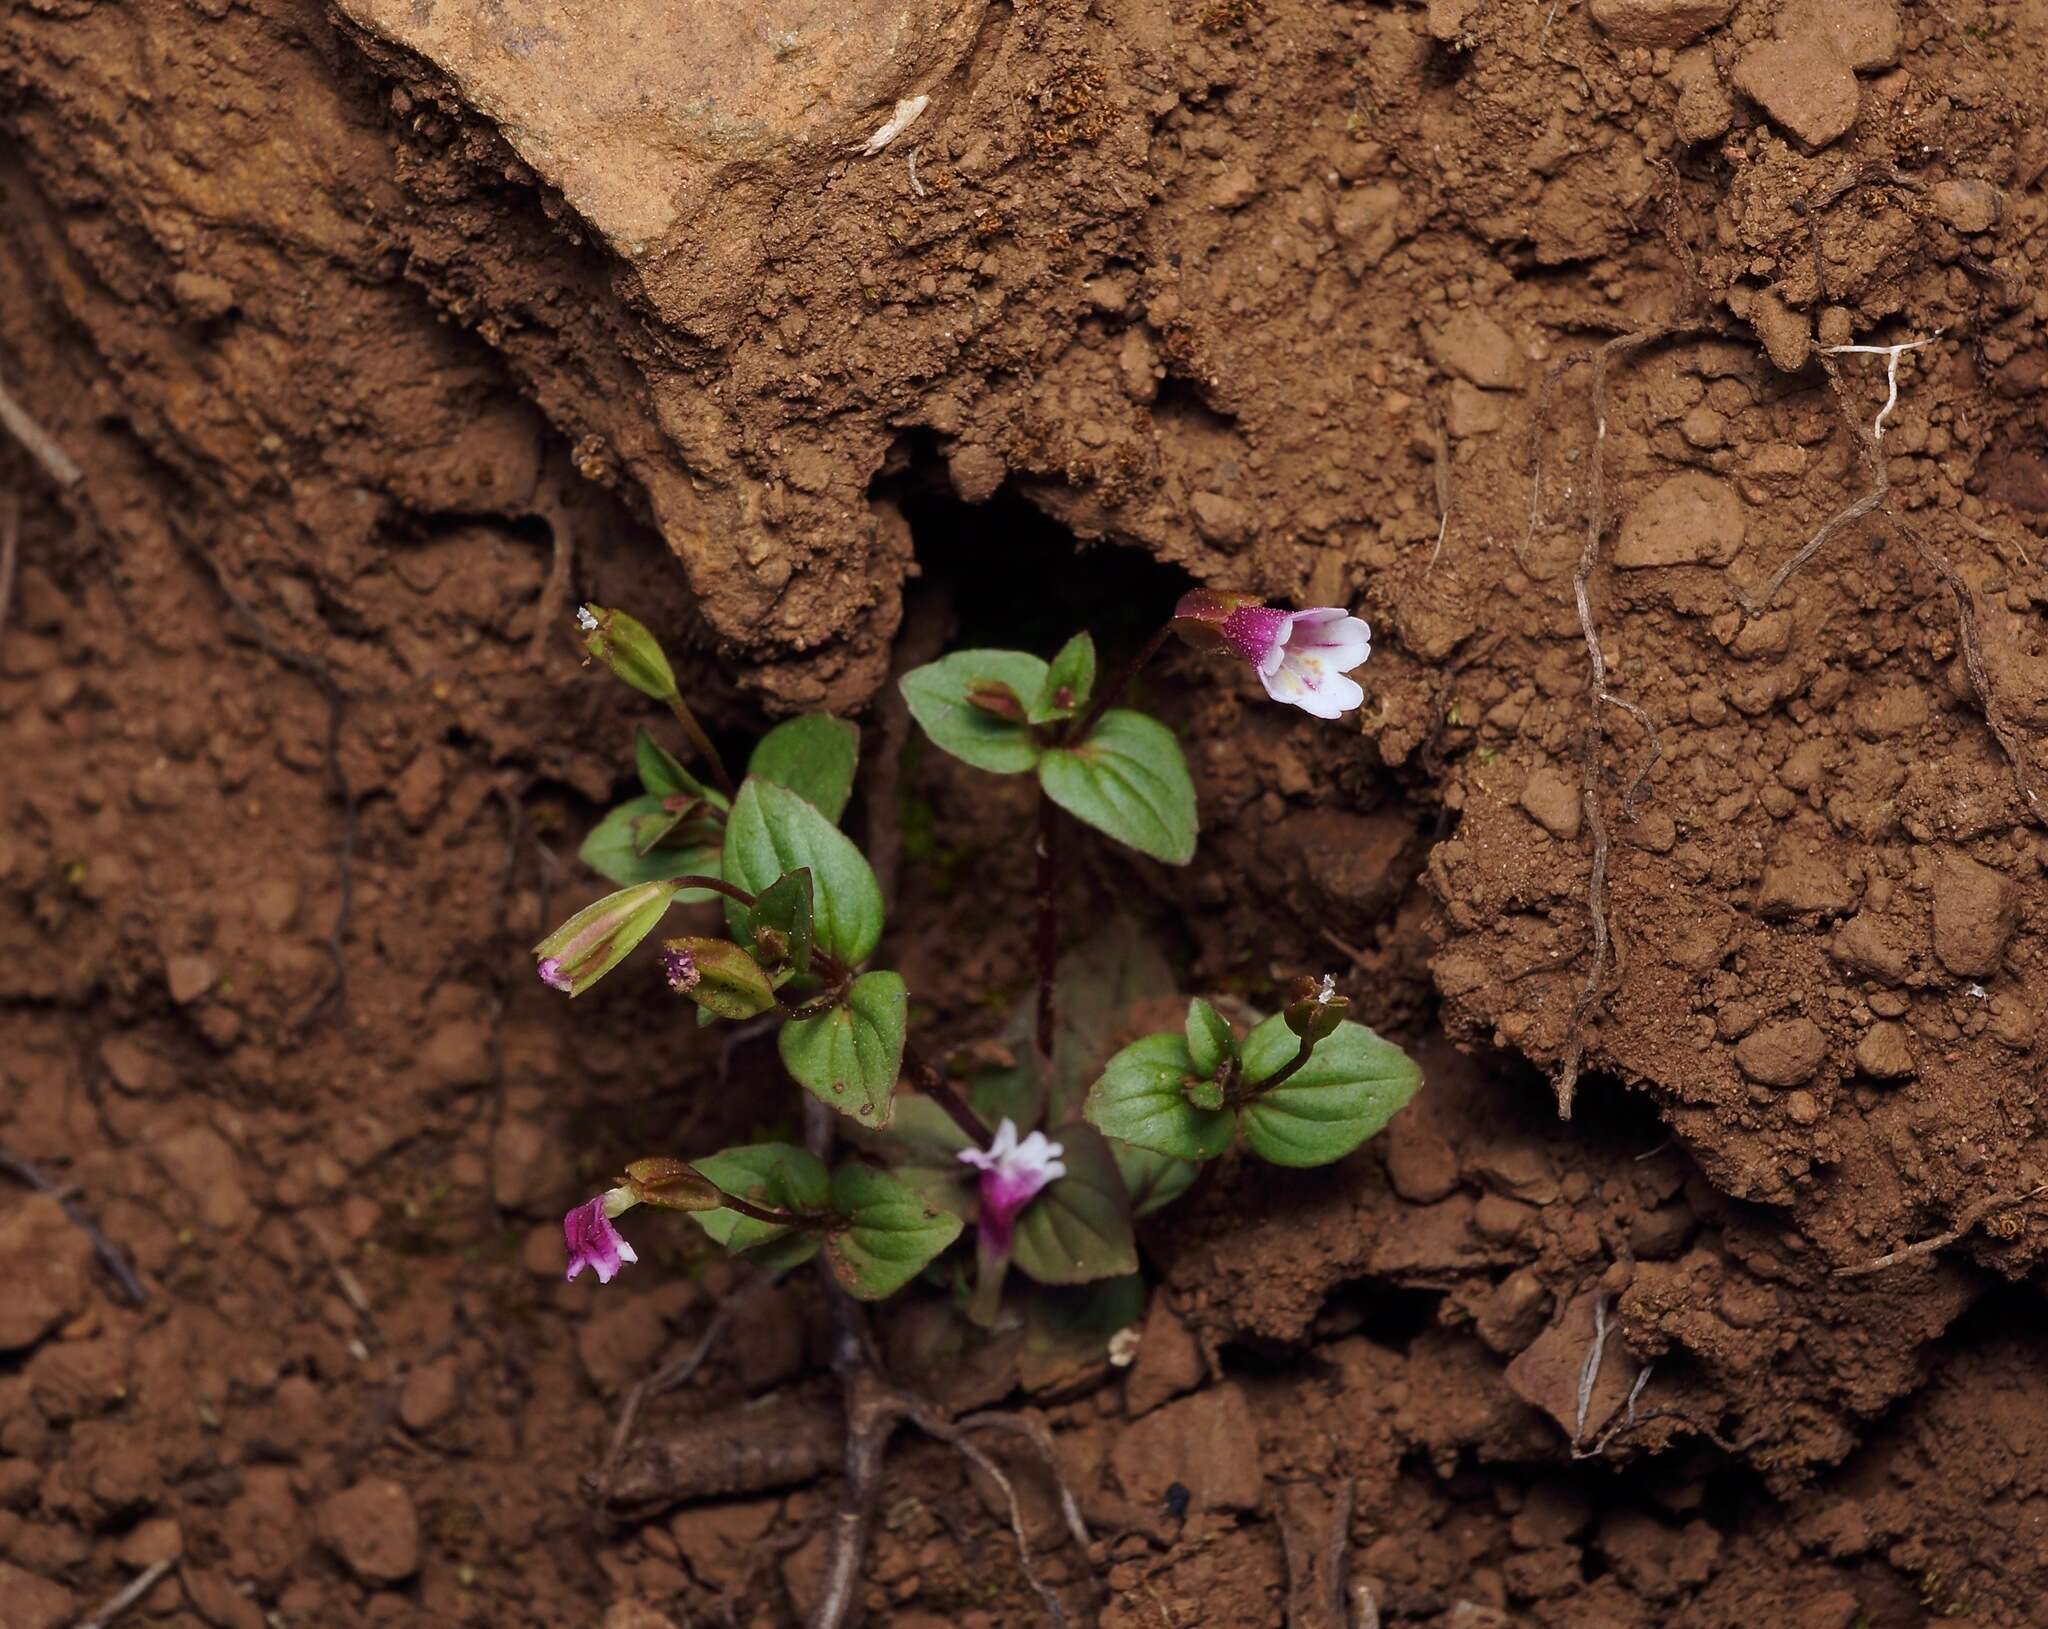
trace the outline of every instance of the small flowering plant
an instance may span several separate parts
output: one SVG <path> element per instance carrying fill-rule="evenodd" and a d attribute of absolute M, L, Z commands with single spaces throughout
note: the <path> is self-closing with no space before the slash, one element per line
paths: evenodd
<path fill-rule="evenodd" d="M 1137 1282 L 1133 1221 L 1174 1201 L 1233 1143 L 1279 1166 L 1313 1166 L 1337 1161 L 1386 1124 L 1420 1084 L 1413 1062 L 1347 1014 L 1332 978 L 1302 978 L 1282 1011 L 1240 1032 L 1210 1000 L 1192 999 L 1182 1029 L 1123 1042 L 1129 997 L 1158 995 L 1170 977 L 1157 953 L 1106 934 L 1060 956 L 1058 863 L 1067 818 L 1168 866 L 1188 863 L 1197 844 L 1196 795 L 1177 739 L 1161 721 L 1117 703 L 1170 632 L 1246 663 L 1271 698 L 1334 719 L 1363 701 L 1350 672 L 1370 655 L 1368 626 L 1339 607 L 1288 612 L 1242 596 L 1195 591 L 1123 674 L 1099 684 L 1093 640 L 1079 633 L 1049 661 L 1017 650 L 961 650 L 906 675 L 900 685 L 912 716 L 934 744 L 978 770 L 1037 779 L 1038 989 L 994 1049 L 1014 1061 L 968 1079 L 941 1074 L 908 1035 L 908 992 L 900 974 L 871 964 L 883 940 L 883 897 L 866 859 L 840 826 L 856 779 L 859 730 L 826 715 L 794 718 L 766 734 L 735 783 L 685 702 L 657 640 L 626 613 L 585 605 L 577 615 L 588 653 L 672 714 L 696 769 L 641 729 L 634 751 L 643 793 L 608 813 L 583 845 L 583 861 L 618 886 L 534 946 L 538 978 L 573 998 L 605 978 L 683 902 L 720 900 L 726 932 L 664 938 L 655 959 L 661 984 L 695 1006 L 698 1022 L 769 1020 L 789 1079 L 842 1117 L 845 1142 L 835 1162 L 789 1142 L 753 1143 L 692 1160 L 646 1157 L 564 1218 L 571 1279 L 588 1268 L 602 1284 L 638 1258 L 615 1221 L 636 1206 L 686 1211 L 714 1242 L 775 1272 L 815 1259 L 856 1299 L 882 1299 L 921 1277 L 948 1291 L 974 1323 L 997 1325 L 1011 1272 L 1045 1287 Z M 972 1224 L 973 1252 L 952 1250 Z"/>

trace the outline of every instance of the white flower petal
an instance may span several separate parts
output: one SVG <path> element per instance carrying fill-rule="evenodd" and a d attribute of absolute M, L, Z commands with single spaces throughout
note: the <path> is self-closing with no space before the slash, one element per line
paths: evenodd
<path fill-rule="evenodd" d="M 1301 673 L 1292 665 L 1277 666 L 1273 672 L 1260 672 L 1261 683 L 1272 700 L 1300 706 L 1308 688 Z"/>
<path fill-rule="evenodd" d="M 627 1240 L 620 1236 L 617 1243 L 618 1256 L 622 1262 L 637 1263 L 639 1259 L 636 1252 Z"/>

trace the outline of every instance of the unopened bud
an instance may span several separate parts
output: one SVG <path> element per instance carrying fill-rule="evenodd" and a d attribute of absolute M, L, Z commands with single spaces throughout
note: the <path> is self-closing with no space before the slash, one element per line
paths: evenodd
<path fill-rule="evenodd" d="M 622 612 L 587 604 L 579 609 L 577 618 L 588 654 L 609 668 L 619 679 L 654 699 L 666 702 L 678 699 L 678 690 L 672 669 L 658 641 L 641 622 Z"/>
<path fill-rule="evenodd" d="M 627 1185 L 638 1202 L 662 1208 L 687 1211 L 705 1211 L 719 1208 L 724 1202 L 724 1196 L 718 1188 L 686 1162 L 666 1157 L 652 1157 L 633 1161 L 625 1169 Z"/>
<path fill-rule="evenodd" d="M 1349 1011 L 1348 999 L 1336 995 L 1334 976 L 1325 975 L 1319 979 L 1304 978 L 1297 980 L 1283 1014 L 1286 1025 L 1297 1036 L 1312 1043 L 1319 1042 L 1334 1033 Z"/>
<path fill-rule="evenodd" d="M 544 983 L 573 996 L 582 993 L 616 966 L 657 925 L 675 896 L 676 886 L 668 881 L 646 882 L 608 895 L 577 913 L 533 948 L 538 976 Z"/>
<path fill-rule="evenodd" d="M 971 682 L 967 689 L 967 701 L 979 710 L 1008 721 L 1021 724 L 1027 722 L 1027 712 L 1023 703 L 1010 686 L 1001 680 L 981 679 Z"/>
<path fill-rule="evenodd" d="M 1258 606 L 1265 603 L 1256 596 L 1197 588 L 1185 594 L 1177 604 L 1170 625 L 1182 639 L 1198 648 L 1215 649 L 1225 646 L 1224 626 L 1233 612 L 1245 606 Z"/>
<path fill-rule="evenodd" d="M 690 996 L 700 1006 L 719 1018 L 745 1020 L 775 1009 L 777 1001 L 772 985 L 759 964 L 735 943 L 710 938 L 682 938 L 664 942 L 663 970 L 673 990 Z"/>

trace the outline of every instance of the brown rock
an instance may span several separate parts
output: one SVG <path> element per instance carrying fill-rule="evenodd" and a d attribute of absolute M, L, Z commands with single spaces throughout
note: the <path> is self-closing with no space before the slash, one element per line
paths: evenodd
<path fill-rule="evenodd" d="M 1423 327 L 1422 345 L 1431 362 L 1444 371 L 1485 389 L 1512 389 L 1520 382 L 1525 360 L 1519 345 L 1505 328 L 1479 310 L 1467 308 L 1453 314 L 1438 327 Z"/>
<path fill-rule="evenodd" d="M 1411 1112 L 1397 1114 L 1386 1130 L 1383 1145 L 1389 1179 L 1397 1195 L 1414 1204 L 1432 1204 L 1445 1198 L 1457 1187 L 1459 1172 L 1457 1157 L 1449 1142 Z"/>
<path fill-rule="evenodd" d="M 1776 292 L 1765 290 L 1755 296 L 1749 312 L 1749 318 L 1772 363 L 1783 372 L 1796 373 L 1805 367 L 1811 355 L 1813 341 L 1810 321 L 1804 313 L 1792 310 Z"/>
<path fill-rule="evenodd" d="M 1737 88 L 1764 111 L 1773 123 L 1812 150 L 1824 147 L 1845 134 L 1855 122 L 1859 108 L 1859 90 L 1853 73 L 1824 34 L 1808 34 L 1789 39 L 1773 39 L 1748 46 L 1735 61 L 1734 78 Z"/>
<path fill-rule="evenodd" d="M 263 1611 L 254 1600 L 236 1588 L 229 1578 L 220 1572 L 188 1567 L 180 1575 L 196 1613 L 214 1629 L 263 1629 L 265 1622 Z"/>
<path fill-rule="evenodd" d="M 1681 1199 L 1668 1204 L 1639 1214 L 1631 1221 L 1629 1235 L 1631 1248 L 1636 1257 L 1652 1260 L 1674 1259 L 1691 1236 L 1695 1223 L 1694 1211 Z"/>
<path fill-rule="evenodd" d="M 494 1200 L 502 1210 L 530 1213 L 557 1209 L 571 1171 L 566 1147 L 530 1118 L 508 1115 L 498 1128 L 492 1143 L 492 1179 Z"/>
<path fill-rule="evenodd" d="M 1485 391 L 1461 379 L 1451 382 L 1444 422 L 1446 431 L 1452 439 L 1459 440 L 1499 431 L 1506 422 L 1505 398 L 1498 394 Z"/>
<path fill-rule="evenodd" d="M 1911 971 L 1911 958 L 1906 946 L 1904 933 L 1898 924 L 1865 910 L 1843 923 L 1836 933 L 1830 948 L 1835 958 L 1854 970 L 1888 982 L 1898 982 Z"/>
<path fill-rule="evenodd" d="M 1576 840 L 1582 827 L 1583 809 L 1579 788 L 1555 767 L 1545 766 L 1534 771 L 1525 783 L 1519 800 L 1524 811 L 1550 834 L 1566 841 Z"/>
<path fill-rule="evenodd" d="M 1263 189 L 1257 175 L 1245 165 L 1237 164 L 1228 166 L 1219 172 L 1209 187 L 1207 200 L 1211 208 L 1228 211 L 1237 209 L 1256 198 Z"/>
<path fill-rule="evenodd" d="M 1198 1345 L 1163 1293 L 1155 1292 L 1148 1308 L 1132 1370 L 1125 1386 L 1126 1409 L 1134 1418 L 1173 1398 L 1202 1384 L 1207 1371 Z"/>
<path fill-rule="evenodd" d="M 666 1328 L 658 1306 L 651 1295 L 641 1294 L 624 1297 L 612 1296 L 596 1304 L 590 1315 L 578 1321 L 577 1348 L 585 1371 L 600 1390 L 616 1390 L 643 1376 L 666 1343 Z"/>
<path fill-rule="evenodd" d="M 57 1629 L 73 1617 L 75 1609 L 74 1597 L 67 1588 L 5 1561 L 0 1561 L 0 1625 L 7 1629 Z"/>
<path fill-rule="evenodd" d="M 1996 973 L 2017 919 L 2018 890 L 2007 876 L 1952 850 L 1943 856 L 1934 881 L 1933 934 L 1935 954 L 1945 968 L 1958 976 L 1981 977 Z"/>
<path fill-rule="evenodd" d="M 709 1588 L 721 1589 L 738 1580 L 757 1546 L 773 1526 L 780 1502 L 771 1498 L 741 1503 L 704 1505 L 683 1511 L 672 1519 L 669 1530 L 692 1573 Z"/>
<path fill-rule="evenodd" d="M 1238 548 L 1250 541 L 1253 529 L 1253 516 L 1249 506 L 1238 500 L 1219 493 L 1197 491 L 1190 498 L 1190 507 L 1198 533 L 1211 544 L 1228 549 Z"/>
<path fill-rule="evenodd" d="M 1259 1505 L 1264 1485 L 1258 1431 L 1242 1389 L 1229 1383 L 1160 1408 L 1137 1421 L 1119 1438 L 1113 1453 L 1114 1469 L 1128 1497 L 1147 1505 L 1163 1502 L 1175 1483 L 1188 1490 L 1192 1510 L 1253 1510 Z"/>
<path fill-rule="evenodd" d="M 1588 1291 L 1574 1298 L 1551 1325 L 1506 1367 L 1507 1385 L 1524 1401 L 1550 1415 L 1569 1437 L 1577 1430 L 1579 1380 L 1595 1335 L 1595 1291 Z M 1603 1422 L 1624 1402 L 1636 1371 L 1620 1341 L 1612 1333 L 1585 1412 L 1589 1428 Z"/>
<path fill-rule="evenodd" d="M 1957 233 L 1968 236 L 1989 232 L 1996 226 L 2002 212 L 2002 203 L 1998 190 L 1988 182 L 1974 179 L 1940 181 L 1930 190 L 1929 201 L 1936 216 Z"/>
<path fill-rule="evenodd" d="M 1827 1039 L 1817 1025 L 1803 1017 L 1766 1024 L 1746 1036 L 1736 1047 L 1736 1059 L 1743 1073 L 1761 1084 L 1780 1088 L 1796 1086 L 1812 1078 L 1827 1054 Z"/>
<path fill-rule="evenodd" d="M 182 1006 L 196 1001 L 213 987 L 218 974 L 210 960 L 198 954 L 179 954 L 167 959 L 165 970 L 167 987 L 174 1002 Z"/>
<path fill-rule="evenodd" d="M 417 1514 L 405 1487 L 388 1478 L 371 1477 L 330 1498 L 319 1511 L 319 1536 L 357 1576 L 372 1584 L 396 1583 L 412 1576 L 420 1565 L 420 1535 Z"/>
<path fill-rule="evenodd" d="M 1006 463 L 997 451 L 984 445 L 968 444 L 955 448 L 948 456 L 948 474 L 956 494 L 966 503 L 985 503 L 1000 487 L 1008 472 Z"/>
<path fill-rule="evenodd" d="M 124 1564 L 140 1570 L 163 1560 L 177 1562 L 184 1554 L 183 1532 L 179 1522 L 173 1517 L 153 1517 L 141 1521 L 122 1542 L 118 1555 Z"/>
<path fill-rule="evenodd" d="M 155 1157 L 174 1186 L 181 1192 L 207 1227 L 230 1232 L 253 1221 L 257 1212 L 240 1179 L 238 1157 L 229 1142 L 209 1126 L 195 1125 L 172 1135 L 156 1146 Z"/>
<path fill-rule="evenodd" d="M 635 1597 L 614 1602 L 607 1610 L 602 1622 L 602 1629 L 677 1629 L 675 1621 L 648 1601 Z"/>
<path fill-rule="evenodd" d="M 1333 224 L 1346 270 L 1355 279 L 1381 262 L 1399 239 L 1398 217 L 1402 199 L 1399 187 L 1390 181 L 1348 189 L 1335 204 Z"/>
<path fill-rule="evenodd" d="M 1541 1333 L 1551 1305 L 1551 1296 L 1538 1275 L 1527 1267 L 1516 1269 L 1497 1285 L 1476 1317 L 1475 1328 L 1481 1339 L 1496 1352 L 1509 1356 L 1524 1349 Z"/>
<path fill-rule="evenodd" d="M 1675 47 L 1689 45 L 1726 21 L 1733 9 L 1733 0 L 1590 0 L 1589 13 L 1596 26 L 1617 43 L 1634 46 Z"/>
<path fill-rule="evenodd" d="M 1784 1110 L 1788 1118 L 1799 1126 L 1812 1126 L 1822 1118 L 1824 1111 L 1817 1097 L 1811 1092 L 1804 1089 L 1796 1089 L 1787 1093 L 1783 1101 Z"/>
<path fill-rule="evenodd" d="M 95 1256 L 89 1239 L 68 1219 L 55 1198 L 36 1193 L 24 1198 L 0 1218 L 0 1323 L 0 1354 L 32 1347 L 85 1306 Z"/>
<path fill-rule="evenodd" d="M 1874 1079 L 1889 1080 L 1909 1077 L 1915 1073 L 1915 1066 L 1904 1027 L 1898 1023 L 1885 1021 L 1873 1024 L 1860 1039 L 1854 1055 L 1855 1065 L 1859 1072 Z"/>
<path fill-rule="evenodd" d="M 1635 505 L 1623 523 L 1613 551 L 1613 565 L 1622 569 L 1701 564 L 1726 565 L 1742 547 L 1747 526 L 1742 502 L 1732 485 L 1700 472 L 1684 472 L 1661 483 Z"/>
<path fill-rule="evenodd" d="M 1875 72 L 1897 64 L 1903 35 L 1899 13 L 1893 0 L 1792 0 L 1778 18 L 1777 31 L 1787 37 L 1825 37 L 1846 66 L 1857 72 Z"/>
<path fill-rule="evenodd" d="M 456 1089 L 489 1083 L 493 1073 L 490 1026 L 479 1019 L 455 1019 L 438 1026 L 417 1053 L 417 1067 L 423 1083 L 431 1088 Z"/>
<path fill-rule="evenodd" d="M 1494 1191 L 1536 1205 L 1550 1204 L 1559 1197 L 1559 1188 L 1555 1165 L 1544 1151 L 1527 1143 L 1500 1143 L 1469 1151 L 1464 1161 L 1465 1171 Z"/>
<path fill-rule="evenodd" d="M 1813 854 L 1782 848 L 1766 866 L 1758 894 L 1758 910 L 1766 916 L 1781 917 L 1816 913 L 1828 916 L 1842 915 L 1855 908 L 1857 891 L 1847 875 L 1823 854 Z"/>
<path fill-rule="evenodd" d="M 459 1378 L 459 1366 L 453 1357 L 445 1357 L 414 1370 L 407 1378 L 400 1392 L 398 1407 L 400 1417 L 407 1429 L 417 1434 L 428 1431 L 445 1419 L 454 1406 Z"/>
<path fill-rule="evenodd" d="M 1700 47 L 1683 53 L 1672 74 L 1679 93 L 1674 112 L 1675 128 L 1681 139 L 1692 144 L 1717 140 L 1727 132 L 1734 120 L 1735 106 L 1707 47 Z"/>

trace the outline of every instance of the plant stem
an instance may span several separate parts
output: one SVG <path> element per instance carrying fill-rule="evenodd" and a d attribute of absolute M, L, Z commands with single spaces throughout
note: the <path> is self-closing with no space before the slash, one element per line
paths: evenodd
<path fill-rule="evenodd" d="M 1118 702 L 1134 680 L 1160 650 L 1172 630 L 1172 623 L 1168 622 L 1159 628 L 1131 661 L 1107 684 L 1099 688 L 1088 710 L 1063 736 L 1067 742 L 1083 741 L 1103 714 Z"/>
<path fill-rule="evenodd" d="M 692 711 L 678 694 L 668 698 L 669 708 L 692 746 L 705 762 L 721 792 L 729 799 L 737 796 L 737 789 L 718 752 Z"/>
<path fill-rule="evenodd" d="M 943 1109 L 977 1148 L 987 1147 L 993 1134 L 968 1103 L 906 1039 L 903 1054 L 904 1066 L 915 1078 L 918 1089 Z"/>
<path fill-rule="evenodd" d="M 755 1220 L 776 1225 L 798 1227 L 822 1226 L 826 1218 L 760 1206 L 737 1195 L 722 1191 L 723 1207 Z"/>
<path fill-rule="evenodd" d="M 1036 1014 L 1036 1043 L 1042 1064 L 1050 1071 L 1056 1030 L 1056 978 L 1058 950 L 1058 843 L 1057 808 L 1041 788 L 1037 802 L 1036 871 L 1036 949 L 1038 976 L 1038 994 Z"/>
<path fill-rule="evenodd" d="M 1259 1081 L 1242 1086 L 1233 1101 L 1242 1103 L 1253 1100 L 1277 1087 L 1295 1074 L 1307 1064 L 1317 1044 L 1313 1039 L 1305 1036 L 1299 1038 L 1298 1053 L 1286 1064 L 1273 1074 Z"/>
<path fill-rule="evenodd" d="M 756 895 L 718 878 L 694 874 L 687 874 L 669 879 L 679 891 L 687 888 L 708 890 L 722 895 L 750 908 L 755 904 Z"/>

